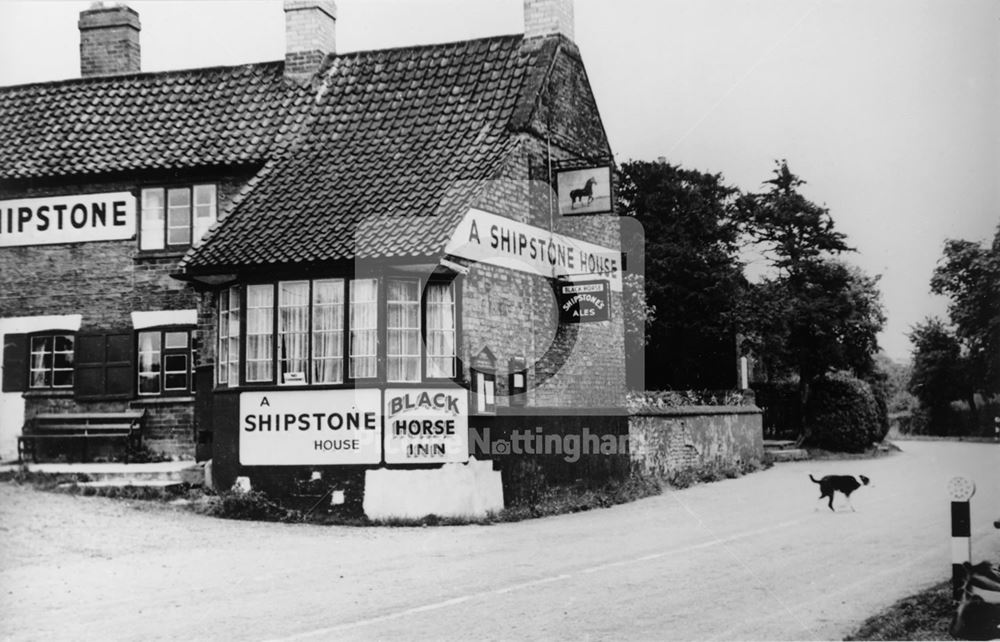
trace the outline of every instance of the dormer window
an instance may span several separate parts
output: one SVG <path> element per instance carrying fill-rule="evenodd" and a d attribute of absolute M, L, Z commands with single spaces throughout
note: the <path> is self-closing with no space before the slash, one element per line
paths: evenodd
<path fill-rule="evenodd" d="M 140 250 L 182 249 L 198 243 L 217 218 L 217 192 L 215 184 L 159 188 L 147 188 L 142 190 L 141 209 Z"/>

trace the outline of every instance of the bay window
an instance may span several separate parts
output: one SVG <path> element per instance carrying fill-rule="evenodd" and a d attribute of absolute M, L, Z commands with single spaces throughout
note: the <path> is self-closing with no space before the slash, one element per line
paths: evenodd
<path fill-rule="evenodd" d="M 387 381 L 392 382 L 420 382 L 420 301 L 419 280 L 389 280 L 387 290 Z"/>
<path fill-rule="evenodd" d="M 273 317 L 274 309 L 274 286 L 270 284 L 247 286 L 246 337 L 246 382 L 268 382 L 273 380 L 273 342 L 274 322 Z"/>
<path fill-rule="evenodd" d="M 432 282 L 427 285 L 425 293 L 426 337 L 426 377 L 431 378 L 451 378 L 455 377 L 456 355 L 456 338 L 454 284 L 450 283 L 436 283 Z"/>
<path fill-rule="evenodd" d="M 344 369 L 343 348 L 344 333 L 343 329 L 344 309 L 344 281 L 340 279 L 317 280 L 313 283 L 312 306 L 312 382 L 318 384 L 343 382 Z"/>
<path fill-rule="evenodd" d="M 218 335 L 218 360 L 217 375 L 218 383 L 236 387 L 239 383 L 240 317 L 240 291 L 236 286 L 224 290 L 220 293 Z"/>
<path fill-rule="evenodd" d="M 350 281 L 350 346 L 349 350 L 350 376 L 355 379 L 372 378 L 377 377 L 378 321 L 378 301 L 377 297 L 378 285 L 377 279 L 361 279 Z"/>
<path fill-rule="evenodd" d="M 278 353 L 280 383 L 306 383 L 308 356 L 309 328 L 309 281 L 297 281 L 295 282 L 283 282 L 279 284 L 279 305 Z"/>
<path fill-rule="evenodd" d="M 217 380 L 219 384 L 326 385 L 372 380 L 390 383 L 418 383 L 425 379 L 448 379 L 456 377 L 456 312 L 455 289 L 452 283 L 424 282 L 415 278 L 331 278 L 245 285 L 243 302 L 237 287 L 220 291 L 219 308 Z"/>

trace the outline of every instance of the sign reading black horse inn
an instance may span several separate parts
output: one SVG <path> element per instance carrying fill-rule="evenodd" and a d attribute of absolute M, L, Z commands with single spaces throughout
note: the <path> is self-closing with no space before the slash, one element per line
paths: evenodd
<path fill-rule="evenodd" d="M 594 281 L 584 281 L 562 284 L 558 286 L 558 299 L 560 319 L 560 323 L 584 323 L 608 321 L 610 317 L 609 312 L 610 302 L 609 283 L 603 279 Z"/>

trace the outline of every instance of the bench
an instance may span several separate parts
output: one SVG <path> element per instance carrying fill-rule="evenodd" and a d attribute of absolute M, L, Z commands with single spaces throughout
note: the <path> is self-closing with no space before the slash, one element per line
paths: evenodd
<path fill-rule="evenodd" d="M 110 413 L 46 413 L 37 415 L 26 423 L 25 434 L 18 437 L 18 460 L 23 461 L 29 455 L 32 461 L 37 463 L 37 442 L 64 441 L 81 443 L 81 461 L 87 461 L 87 443 L 93 440 L 112 441 L 122 441 L 126 444 L 125 459 L 127 464 L 130 448 L 138 448 L 141 444 L 141 433 L 145 411 L 125 411 Z"/>

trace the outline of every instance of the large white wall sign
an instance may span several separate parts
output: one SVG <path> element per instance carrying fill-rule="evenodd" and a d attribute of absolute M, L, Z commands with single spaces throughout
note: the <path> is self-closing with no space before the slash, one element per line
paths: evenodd
<path fill-rule="evenodd" d="M 461 463 L 468 461 L 468 394 L 466 390 L 458 387 L 442 388 L 421 388 L 389 389 L 385 390 L 385 461 L 389 464 Z"/>
<path fill-rule="evenodd" d="M 471 207 L 456 229 L 446 247 L 446 253 L 479 262 L 506 267 L 549 277 L 568 277 L 572 279 L 587 279 L 597 277 L 608 280 L 612 291 L 620 292 L 622 288 L 621 253 L 616 250 L 552 232 Z"/>
<path fill-rule="evenodd" d="M 0 201 L 0 247 L 23 246 L 128 239 L 136 234 L 136 197 L 128 192 L 85 194 Z"/>
<path fill-rule="evenodd" d="M 335 465 L 378 464 L 381 460 L 381 426 L 382 416 L 381 391 L 377 389 L 315 390 L 248 392 L 240 394 L 239 453 L 241 465 Z"/>

